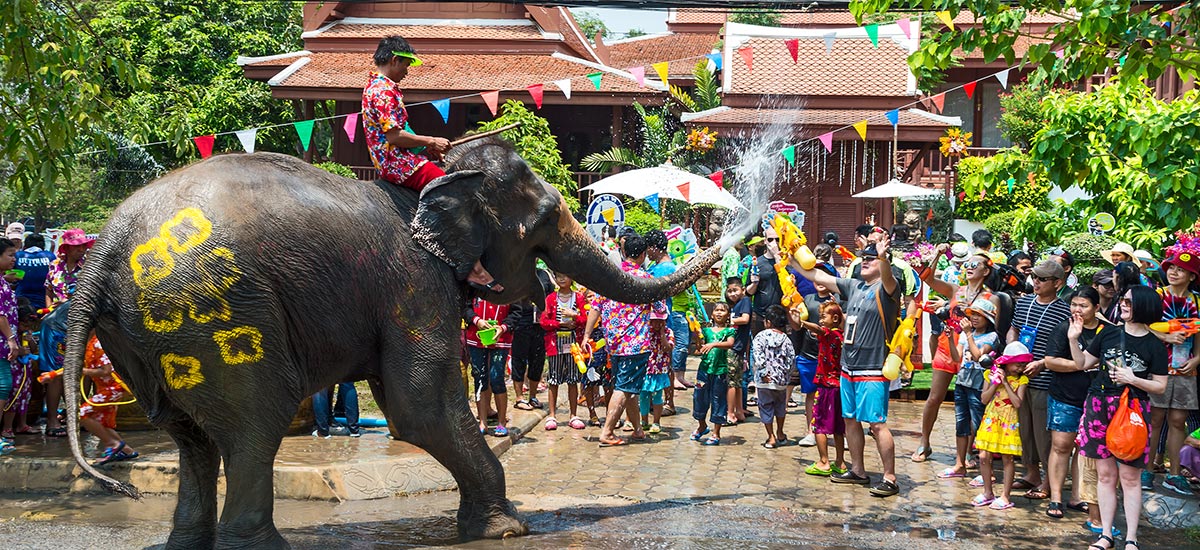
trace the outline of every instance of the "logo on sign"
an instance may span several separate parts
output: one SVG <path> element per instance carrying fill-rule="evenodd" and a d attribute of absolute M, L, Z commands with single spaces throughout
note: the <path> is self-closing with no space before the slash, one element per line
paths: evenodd
<path fill-rule="evenodd" d="M 769 228 L 771 222 L 778 213 L 786 214 L 797 227 L 803 227 L 806 216 L 804 211 L 800 210 L 798 205 L 783 201 L 777 200 L 769 203 L 767 212 L 763 216 L 761 224 L 763 230 Z"/>
<path fill-rule="evenodd" d="M 604 194 L 595 196 L 589 205 L 587 210 L 586 221 L 589 226 L 594 225 L 607 225 L 608 221 L 603 214 L 607 210 L 613 209 L 612 226 L 619 226 L 624 224 L 625 211 L 622 203 L 616 196 L 609 194 Z"/>

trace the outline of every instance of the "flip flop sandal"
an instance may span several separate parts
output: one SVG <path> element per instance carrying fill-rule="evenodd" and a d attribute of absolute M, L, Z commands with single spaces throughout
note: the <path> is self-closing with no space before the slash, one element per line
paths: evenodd
<path fill-rule="evenodd" d="M 972 479 L 969 483 L 970 487 L 978 488 L 984 486 L 984 481 L 981 474 Z"/>
<path fill-rule="evenodd" d="M 975 507 L 980 507 L 989 506 L 995 501 L 995 497 L 988 498 L 983 495 L 978 495 L 971 500 L 971 505 Z"/>
<path fill-rule="evenodd" d="M 1089 503 L 1081 501 L 1081 502 L 1073 504 L 1068 503 L 1066 506 L 1068 508 L 1080 512 L 1085 513 L 1089 512 Z"/>
<path fill-rule="evenodd" d="M 1024 479 L 1019 479 L 1014 481 L 1011 487 L 1011 490 L 1031 490 L 1036 488 L 1033 484 Z"/>
<path fill-rule="evenodd" d="M 557 429 L 557 423 L 556 419 L 550 417 L 545 423 L 543 428 L 547 431 L 553 431 Z"/>
<path fill-rule="evenodd" d="M 529 404 L 536 409 L 543 409 L 543 404 L 535 397 L 531 397 L 527 400 Z"/>
<path fill-rule="evenodd" d="M 1046 511 L 1046 515 L 1051 518 L 1056 519 L 1062 519 L 1064 516 L 1062 502 L 1050 502 Z"/>
<path fill-rule="evenodd" d="M 691 441 L 698 441 L 710 432 L 710 429 L 706 427 L 705 429 L 701 431 L 693 432 L 690 437 Z"/>
<path fill-rule="evenodd" d="M 634 441 L 643 441 L 647 439 L 647 435 L 644 431 L 639 437 L 636 432 L 630 436 L 630 439 Z"/>
<path fill-rule="evenodd" d="M 45 435 L 51 437 L 66 437 L 67 433 L 66 429 L 62 427 L 51 429 L 47 429 Z"/>
<path fill-rule="evenodd" d="M 937 474 L 937 478 L 942 479 L 947 479 L 964 478 L 966 474 L 958 471 L 952 467 L 949 467 Z"/>
<path fill-rule="evenodd" d="M 116 448 L 106 448 L 101 459 L 93 463 L 94 466 L 102 466 L 118 460 L 117 456 L 124 449 L 125 445 L 123 441 L 121 441 Z"/>
<path fill-rule="evenodd" d="M 514 408 L 521 410 L 530 411 L 535 408 L 526 400 L 519 400 L 514 404 Z"/>
<path fill-rule="evenodd" d="M 766 441 L 761 444 L 762 448 L 769 449 L 775 449 L 779 446 L 776 444 L 772 444 L 768 441 Z"/>
<path fill-rule="evenodd" d="M 31 426 L 25 426 L 23 429 L 15 430 L 15 435 L 39 435 L 43 432 Z"/>
<path fill-rule="evenodd" d="M 832 466 L 829 470 L 824 470 L 817 467 L 815 463 L 808 466 L 804 471 L 807 475 L 827 477 L 832 474 Z"/>
<path fill-rule="evenodd" d="M 998 499 L 992 502 L 988 507 L 993 510 L 1007 510 L 1012 508 L 1016 505 L 1010 501 L 1002 501 Z"/>
<path fill-rule="evenodd" d="M 568 424 L 572 429 L 581 430 L 586 428 L 586 424 L 581 418 L 577 417 L 573 417 Z"/>
<path fill-rule="evenodd" d="M 910 457 L 910 460 L 915 463 L 921 463 L 926 461 L 932 454 L 932 450 L 926 447 L 922 446 Z"/>
<path fill-rule="evenodd" d="M 1115 544 L 1113 538 L 1105 535 L 1101 534 L 1096 542 L 1090 545 L 1088 549 L 1095 548 L 1101 550 L 1109 550 L 1113 548 Z M 1102 541 L 1106 541 L 1108 545 L 1107 547 L 1098 544 Z"/>
<path fill-rule="evenodd" d="M 496 437 L 505 437 L 509 435 L 508 429 L 504 426 L 497 426 L 492 433 Z"/>
<path fill-rule="evenodd" d="M 707 446 L 720 446 L 720 439 L 713 437 L 703 441 L 702 445 Z"/>
<path fill-rule="evenodd" d="M 1024 497 L 1031 500 L 1040 500 L 1049 498 L 1049 494 L 1046 492 L 1034 489 L 1032 489 L 1024 493 Z"/>
<path fill-rule="evenodd" d="M 626 439 L 617 438 L 608 442 L 604 441 L 599 441 L 599 447 L 603 448 L 612 447 L 624 446 L 630 444 Z"/>

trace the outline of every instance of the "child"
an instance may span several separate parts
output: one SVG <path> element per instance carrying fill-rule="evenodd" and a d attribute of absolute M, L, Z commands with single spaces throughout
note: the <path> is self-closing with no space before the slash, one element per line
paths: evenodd
<path fill-rule="evenodd" d="M 989 403 L 976 436 L 976 444 L 980 452 L 979 466 L 984 483 L 984 492 L 971 500 L 974 507 L 988 506 L 995 510 L 1006 510 L 1014 506 L 1010 499 L 1011 488 L 1015 475 L 1015 457 L 1020 456 L 1022 451 L 1017 410 L 1025 396 L 1028 378 L 1021 373 L 1033 357 L 1027 348 L 1019 342 L 1011 342 L 1004 348 L 1003 355 L 995 360 L 995 365 L 1003 371 L 1003 377 L 998 383 L 989 377 L 987 389 L 983 391 L 982 401 Z M 993 490 L 994 481 L 992 475 L 994 457 L 998 454 L 1002 456 L 1004 468 L 1001 496 L 997 499 Z"/>
<path fill-rule="evenodd" d="M 816 394 L 811 425 L 820 459 L 805 469 L 805 474 L 819 476 L 846 473 L 847 467 L 844 458 L 844 444 L 845 424 L 842 416 L 840 392 L 841 358 L 843 339 L 842 329 L 844 314 L 839 304 L 832 300 L 821 304 L 819 317 L 820 325 L 801 320 L 802 327 L 817 335 L 818 347 L 817 369 L 814 379 Z M 830 435 L 834 437 L 836 460 L 832 465 L 829 460 L 828 439 Z"/>
<path fill-rule="evenodd" d="M 672 385 L 671 357 L 674 347 L 674 332 L 667 327 L 668 312 L 661 313 L 651 312 L 649 327 L 649 339 L 653 346 L 650 355 L 642 389 L 639 395 L 639 408 L 642 419 L 642 429 L 652 434 L 662 433 L 660 420 L 663 413 L 664 397 L 663 390 Z M 653 411 L 653 422 L 648 418 Z"/>
<path fill-rule="evenodd" d="M 116 405 L 130 400 L 131 396 L 123 383 L 113 370 L 112 365 L 100 345 L 94 333 L 90 338 L 85 353 L 85 365 L 82 371 L 84 375 L 89 376 L 95 385 L 96 393 L 79 408 L 80 423 L 87 431 L 100 439 L 101 445 L 105 447 L 103 457 L 94 464 L 98 466 L 120 461 L 138 458 L 139 453 L 127 445 L 116 430 Z"/>
<path fill-rule="evenodd" d="M 586 428 L 585 422 L 577 416 L 579 384 L 583 379 L 571 352 L 571 345 L 583 345 L 583 331 L 586 320 L 584 310 L 585 296 L 573 290 L 574 279 L 563 273 L 556 273 L 554 277 L 557 290 L 546 297 L 545 307 L 539 319 L 540 326 L 546 331 L 545 346 L 549 367 L 546 378 L 548 393 L 549 416 L 544 425 L 545 430 L 557 430 L 556 414 L 559 385 L 566 384 L 568 388 L 568 406 L 571 416 L 568 424 L 571 428 L 579 430 Z"/>
<path fill-rule="evenodd" d="M 788 321 L 786 310 L 780 305 L 769 306 L 764 316 L 764 330 L 754 337 L 752 347 L 754 377 L 760 414 L 768 439 L 761 445 L 768 449 L 776 449 L 781 439 L 785 438 L 783 427 L 786 415 L 788 397 L 786 390 L 794 365 L 795 352 L 791 340 L 783 331 Z M 773 421 L 776 426 L 775 430 L 770 429 Z"/>
<path fill-rule="evenodd" d="M 729 281 L 725 295 L 727 302 L 731 307 L 730 324 L 736 331 L 734 344 L 727 354 L 729 378 L 729 387 L 727 391 L 728 412 L 726 424 L 732 425 L 745 421 L 747 414 L 745 406 L 745 390 L 749 377 L 746 371 L 746 355 L 748 351 L 750 339 L 751 300 L 744 295 L 744 288 L 739 281 Z"/>
<path fill-rule="evenodd" d="M 607 344 L 593 350 L 583 384 L 585 401 L 589 412 L 588 425 L 596 427 L 602 426 L 602 422 L 596 414 L 596 403 L 607 403 L 612 391 L 613 382 L 611 369 L 609 365 Z M 606 338 L 602 324 L 598 324 L 593 328 L 592 343 L 606 342 Z M 585 313 L 592 308 L 598 299 L 597 295 L 592 291 L 585 289 Z"/>
<path fill-rule="evenodd" d="M 18 307 L 18 334 L 23 346 L 30 354 L 11 362 L 12 388 L 12 396 L 3 414 L 3 430 L 0 434 L 5 438 L 11 438 L 15 435 L 30 435 L 41 434 L 40 430 L 27 425 L 27 414 L 33 386 L 36 382 L 38 368 L 36 358 L 38 350 L 33 334 L 37 327 L 37 317 L 31 305 L 25 304 Z"/>
<path fill-rule="evenodd" d="M 703 440 L 703 445 L 710 446 L 720 445 L 720 428 L 727 422 L 728 392 L 728 351 L 734 345 L 736 330 L 729 325 L 730 306 L 725 303 L 716 303 L 712 312 L 713 327 L 703 327 L 702 332 L 705 343 L 700 347 L 700 352 L 703 356 L 697 374 L 697 382 L 695 386 L 693 418 L 700 423 L 690 438 L 694 441 L 698 441 L 710 430 L 704 418 L 711 408 L 712 437 Z"/>
<path fill-rule="evenodd" d="M 946 324 L 950 345 L 949 349 L 952 362 L 961 364 L 957 377 L 954 397 L 956 424 L 956 463 L 938 474 L 940 479 L 963 478 L 970 467 L 967 461 L 967 453 L 974 443 L 974 435 L 981 425 L 985 407 L 982 397 L 986 372 L 978 360 L 991 353 L 999 340 L 995 331 L 996 307 L 988 298 L 978 298 L 964 312 L 967 321 L 961 328 L 962 339 L 953 324 Z"/>
<path fill-rule="evenodd" d="M 511 345 L 511 331 L 510 306 L 498 305 L 476 297 L 469 308 L 464 311 L 463 318 L 467 328 L 465 341 L 471 364 L 471 374 L 474 381 L 476 407 L 481 434 L 486 434 L 490 403 L 494 400 L 497 417 L 497 425 L 493 432 L 495 437 L 507 437 L 507 400 L 506 365 Z M 493 344 L 485 344 L 479 332 L 492 329 L 496 331 Z"/>

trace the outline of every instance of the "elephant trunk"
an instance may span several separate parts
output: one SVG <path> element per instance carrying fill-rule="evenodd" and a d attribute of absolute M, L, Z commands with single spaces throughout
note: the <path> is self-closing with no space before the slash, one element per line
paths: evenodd
<path fill-rule="evenodd" d="M 721 256 L 722 250 L 714 245 L 681 267 L 670 277 L 648 279 L 630 275 L 613 263 L 603 251 L 572 218 L 572 227 L 560 232 L 563 241 L 551 251 L 548 263 L 553 269 L 566 273 L 581 284 L 607 298 L 624 303 L 649 303 L 680 294 L 711 269 Z"/>

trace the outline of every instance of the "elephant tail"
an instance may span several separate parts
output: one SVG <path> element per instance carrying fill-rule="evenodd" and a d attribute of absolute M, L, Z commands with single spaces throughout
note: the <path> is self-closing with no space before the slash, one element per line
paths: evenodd
<path fill-rule="evenodd" d="M 108 490 L 140 501 L 141 493 L 134 485 L 114 479 L 97 470 L 83 455 L 80 444 L 79 425 L 79 397 L 73 389 L 80 387 L 85 352 L 90 335 L 97 322 L 99 297 L 104 290 L 100 287 L 110 267 L 106 265 L 103 248 L 113 241 L 100 241 L 89 254 L 89 260 L 78 282 L 76 291 L 70 300 L 59 307 L 70 307 L 64 344 L 65 349 L 63 368 L 64 398 L 66 410 L 67 432 L 70 450 L 75 461 L 83 470 L 101 483 Z"/>

